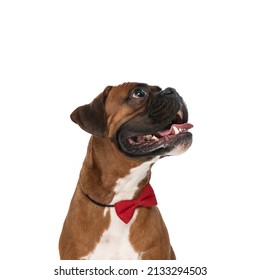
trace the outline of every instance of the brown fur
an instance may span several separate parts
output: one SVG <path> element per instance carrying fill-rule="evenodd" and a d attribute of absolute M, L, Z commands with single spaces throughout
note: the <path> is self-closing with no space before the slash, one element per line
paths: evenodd
<path fill-rule="evenodd" d="M 126 176 L 132 168 L 136 167 L 144 162 L 140 159 L 134 159 L 128 157 L 118 150 L 113 138 L 121 125 L 137 115 L 144 110 L 144 105 L 139 106 L 134 104 L 130 107 L 125 102 L 126 95 L 134 84 L 128 83 L 114 88 L 108 92 L 103 93 L 103 98 L 106 100 L 104 106 L 107 119 L 107 128 L 105 137 L 100 137 L 92 136 L 89 142 L 87 154 L 83 164 L 78 183 L 70 205 L 69 210 L 62 231 L 59 244 L 60 255 L 61 259 L 79 259 L 89 254 L 97 245 L 104 231 L 109 227 L 110 221 L 110 215 L 109 211 L 104 215 L 105 208 L 100 207 L 89 201 L 85 194 L 89 195 L 95 200 L 103 203 L 108 204 L 112 201 L 114 194 L 113 189 L 117 180 Z M 140 208 L 137 216 L 130 230 L 130 241 L 134 249 L 141 254 L 141 259 L 175 259 L 174 253 L 171 247 L 167 230 L 157 206 L 150 208 Z M 137 196 L 149 181 L 151 174 L 149 170 L 144 179 L 139 184 L 139 188 L 135 196 Z M 74 115 L 74 120 L 78 117 Z"/>

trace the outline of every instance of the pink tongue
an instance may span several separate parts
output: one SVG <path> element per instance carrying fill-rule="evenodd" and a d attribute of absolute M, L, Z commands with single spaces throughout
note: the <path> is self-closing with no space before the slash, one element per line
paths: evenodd
<path fill-rule="evenodd" d="M 186 129 L 187 130 L 193 128 L 193 125 L 189 123 L 184 123 L 182 124 L 173 124 L 172 127 L 174 126 L 178 128 L 178 129 L 182 128 L 180 129 Z"/>
<path fill-rule="evenodd" d="M 176 134 L 174 130 L 174 127 L 178 129 L 179 131 L 179 129 L 186 130 L 190 129 L 194 126 L 192 124 L 188 123 L 185 123 L 181 124 L 173 124 L 170 128 L 170 129 L 163 131 L 157 132 L 156 135 L 163 136 L 161 137 L 168 135 L 172 135 Z"/>

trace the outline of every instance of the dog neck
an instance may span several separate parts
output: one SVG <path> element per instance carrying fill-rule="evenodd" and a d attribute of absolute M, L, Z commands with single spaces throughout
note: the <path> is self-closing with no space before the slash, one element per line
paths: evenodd
<path fill-rule="evenodd" d="M 157 159 L 150 161 L 142 162 L 141 160 L 128 158 L 124 154 L 119 152 L 117 148 L 109 139 L 92 136 L 89 142 L 87 154 L 82 167 L 79 183 L 84 194 L 91 196 L 94 200 L 99 201 L 105 204 L 114 203 L 126 199 L 132 199 L 138 196 L 149 181 L 151 176 L 151 166 Z"/>

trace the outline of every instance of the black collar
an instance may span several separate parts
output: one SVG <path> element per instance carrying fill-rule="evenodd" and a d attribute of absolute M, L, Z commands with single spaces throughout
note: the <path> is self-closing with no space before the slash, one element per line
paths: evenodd
<path fill-rule="evenodd" d="M 105 204 L 98 202 L 93 199 L 87 194 L 85 194 L 86 196 L 90 201 L 98 206 L 103 207 L 115 207 L 113 203 L 113 205 L 109 204 Z"/>

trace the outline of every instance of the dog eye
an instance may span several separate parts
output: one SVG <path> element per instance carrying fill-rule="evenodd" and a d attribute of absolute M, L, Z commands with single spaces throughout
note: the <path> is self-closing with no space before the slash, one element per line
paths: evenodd
<path fill-rule="evenodd" d="M 142 98 L 146 96 L 147 94 L 145 91 L 139 89 L 135 90 L 135 91 L 132 96 L 135 98 Z"/>

